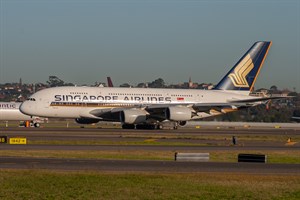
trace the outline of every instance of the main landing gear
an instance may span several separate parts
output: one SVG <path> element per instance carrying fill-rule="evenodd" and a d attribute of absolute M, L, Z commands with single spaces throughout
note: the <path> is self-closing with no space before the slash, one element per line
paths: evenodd
<path fill-rule="evenodd" d="M 132 124 L 123 124 L 122 127 L 124 129 L 145 129 L 150 130 L 159 129 L 159 126 L 154 124 L 136 124 L 138 125 Z"/>
<path fill-rule="evenodd" d="M 178 125 L 179 126 L 177 122 L 171 122 L 169 123 L 152 124 L 122 124 L 122 129 L 139 129 L 150 130 L 167 129 L 178 129 Z"/>

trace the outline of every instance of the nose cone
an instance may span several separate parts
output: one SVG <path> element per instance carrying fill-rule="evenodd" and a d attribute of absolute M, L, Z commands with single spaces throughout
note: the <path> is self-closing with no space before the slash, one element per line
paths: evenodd
<path fill-rule="evenodd" d="M 33 115 L 32 111 L 33 111 L 32 107 L 30 103 L 31 102 L 26 101 L 24 102 L 20 105 L 19 110 L 24 114 L 29 115 Z"/>

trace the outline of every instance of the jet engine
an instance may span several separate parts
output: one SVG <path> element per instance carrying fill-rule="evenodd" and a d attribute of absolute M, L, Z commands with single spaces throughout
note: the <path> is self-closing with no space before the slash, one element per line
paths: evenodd
<path fill-rule="evenodd" d="M 75 121 L 79 124 L 91 124 L 99 122 L 101 120 L 96 119 L 86 118 L 76 118 Z"/>
<path fill-rule="evenodd" d="M 147 118 L 147 114 L 148 114 L 146 111 L 137 109 L 131 109 L 127 110 L 123 110 L 121 113 L 120 111 L 120 120 L 122 123 L 131 124 L 137 124 L 145 122 Z"/>
<path fill-rule="evenodd" d="M 167 108 L 166 113 L 166 118 L 173 121 L 181 121 L 183 124 L 183 122 L 191 119 L 192 117 L 192 110 L 190 108 L 186 107 L 178 107 L 175 106 Z"/>

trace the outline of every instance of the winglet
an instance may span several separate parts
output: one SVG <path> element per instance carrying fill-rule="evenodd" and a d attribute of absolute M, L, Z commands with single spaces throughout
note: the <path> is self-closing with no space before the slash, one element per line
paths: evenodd
<path fill-rule="evenodd" d="M 214 89 L 217 90 L 231 90 L 248 91 L 252 91 L 255 82 L 270 48 L 273 42 L 269 41 L 259 41 L 254 44 L 243 56 L 234 66 L 223 78 L 216 86 Z"/>

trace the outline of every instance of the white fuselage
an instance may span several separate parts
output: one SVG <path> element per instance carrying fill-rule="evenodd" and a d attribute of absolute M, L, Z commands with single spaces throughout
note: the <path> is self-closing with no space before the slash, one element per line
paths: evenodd
<path fill-rule="evenodd" d="M 26 101 L 21 106 L 21 111 L 26 114 L 44 117 L 74 118 L 87 117 L 94 117 L 89 113 L 95 109 L 104 110 L 116 108 L 125 109 L 150 105 L 152 106 L 165 104 L 168 105 L 183 105 L 187 106 L 199 103 L 223 103 L 231 100 L 244 99 L 249 98 L 248 93 L 243 94 L 232 91 L 232 92 L 217 90 L 176 89 L 136 88 L 113 88 L 79 87 L 57 87 L 42 90 L 34 94 Z M 208 113 L 203 113 L 197 116 L 198 118 L 207 117 Z"/>
<path fill-rule="evenodd" d="M 23 121 L 32 120 L 31 116 L 27 115 L 24 114 L 20 112 L 19 108 L 21 104 L 20 102 L 0 102 L 0 121 Z"/>

